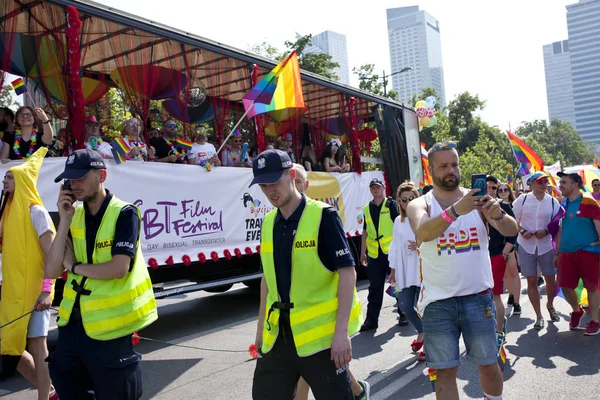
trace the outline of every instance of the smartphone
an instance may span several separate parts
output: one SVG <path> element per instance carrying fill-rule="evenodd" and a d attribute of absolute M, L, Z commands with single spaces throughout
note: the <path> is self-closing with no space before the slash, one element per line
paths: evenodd
<path fill-rule="evenodd" d="M 473 194 L 473 196 L 483 196 L 487 194 L 487 186 L 486 181 L 487 175 L 485 174 L 473 174 L 472 177 L 471 184 L 471 188 L 474 189 L 480 189 L 480 191 Z"/>
<path fill-rule="evenodd" d="M 63 185 L 63 190 L 66 191 L 71 191 L 72 189 L 70 180 L 66 179 L 65 178 Z"/>

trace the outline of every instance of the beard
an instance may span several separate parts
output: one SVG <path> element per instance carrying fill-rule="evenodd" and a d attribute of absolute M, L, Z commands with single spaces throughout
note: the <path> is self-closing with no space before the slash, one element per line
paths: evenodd
<path fill-rule="evenodd" d="M 445 191 L 452 191 L 459 187 L 460 181 L 460 176 L 453 174 L 448 174 L 447 176 L 441 177 L 433 175 L 432 177 L 434 184 L 440 188 Z"/>

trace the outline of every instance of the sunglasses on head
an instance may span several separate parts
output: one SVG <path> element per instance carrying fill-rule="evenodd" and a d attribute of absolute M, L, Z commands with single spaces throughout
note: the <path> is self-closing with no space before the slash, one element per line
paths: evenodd
<path fill-rule="evenodd" d="M 409 197 L 401 197 L 400 200 L 402 203 L 407 203 L 411 201 L 416 198 L 413 196 Z"/>
<path fill-rule="evenodd" d="M 166 124 L 165 126 L 168 128 L 175 128 L 178 126 L 175 124 Z"/>
<path fill-rule="evenodd" d="M 445 148 L 456 148 L 457 146 L 456 142 L 452 141 L 447 141 L 449 142 L 442 142 L 434 144 L 432 148 L 434 151 L 438 151 Z"/>
<path fill-rule="evenodd" d="M 498 191 L 498 193 L 510 192 L 510 189 L 508 188 L 499 188 Z"/>

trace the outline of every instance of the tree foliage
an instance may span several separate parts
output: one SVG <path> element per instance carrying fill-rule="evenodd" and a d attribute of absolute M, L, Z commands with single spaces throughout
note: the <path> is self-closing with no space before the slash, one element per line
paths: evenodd
<path fill-rule="evenodd" d="M 16 100 L 16 99 L 13 95 L 13 88 L 9 85 L 5 85 L 0 91 L 0 107 L 9 107 L 15 111 L 20 105 Z"/>

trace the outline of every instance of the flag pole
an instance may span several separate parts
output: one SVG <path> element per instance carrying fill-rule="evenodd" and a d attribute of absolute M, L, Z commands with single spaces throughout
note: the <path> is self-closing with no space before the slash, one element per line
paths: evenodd
<path fill-rule="evenodd" d="M 34 100 L 33 99 L 29 91 L 25 92 L 27 93 L 32 103 L 34 108 L 38 108 L 37 107 Z"/>
<path fill-rule="evenodd" d="M 254 101 L 253 101 L 241 117 L 230 131 L 226 138 L 224 140 L 219 148 L 216 153 L 218 154 L 223 148 L 233 133 L 237 128 L 242 121 L 253 107 L 254 105 Z"/>

